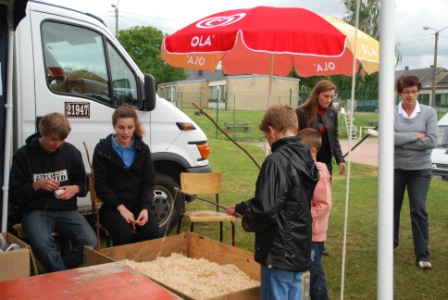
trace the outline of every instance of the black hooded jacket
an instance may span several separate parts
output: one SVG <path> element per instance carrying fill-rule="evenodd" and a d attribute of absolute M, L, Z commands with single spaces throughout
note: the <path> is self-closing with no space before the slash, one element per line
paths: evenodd
<path fill-rule="evenodd" d="M 247 231 L 252 231 L 256 233 L 255 244 L 255 260 L 269 268 L 274 268 L 296 272 L 302 272 L 308 270 L 310 265 L 312 228 L 311 201 L 315 186 L 320 177 L 308 147 L 301 142 L 298 136 L 282 138 L 272 145 L 272 154 L 265 159 L 256 183 L 255 197 L 236 206 L 235 211 L 243 216 L 243 228 Z"/>
<path fill-rule="evenodd" d="M 54 152 L 48 152 L 41 147 L 39 141 L 40 135 L 37 132 L 26 139 L 26 145 L 17 150 L 13 157 L 13 160 L 10 172 L 10 199 L 11 203 L 23 211 L 42 210 L 58 210 L 62 211 L 77 210 L 77 197 L 75 196 L 68 200 L 59 200 L 54 196 L 54 192 L 43 190 L 33 191 L 32 183 L 40 179 L 50 178 L 59 181 L 61 186 L 74 185 L 78 185 L 80 190 L 77 196 L 85 196 L 87 192 L 86 187 L 87 178 L 84 167 L 81 154 L 78 149 L 69 143 L 65 142 Z"/>
<path fill-rule="evenodd" d="M 136 151 L 135 157 L 131 166 L 127 168 L 121 157 L 116 152 L 112 147 L 111 139 L 113 135 L 111 134 L 106 138 L 101 140 L 96 146 L 94 151 L 93 162 L 95 181 L 95 187 L 97 195 L 103 202 L 102 209 L 115 209 L 122 204 L 131 211 L 139 211 L 146 208 L 150 213 L 154 195 L 155 181 L 155 171 L 149 147 L 139 138 L 135 138 L 134 146 Z"/>

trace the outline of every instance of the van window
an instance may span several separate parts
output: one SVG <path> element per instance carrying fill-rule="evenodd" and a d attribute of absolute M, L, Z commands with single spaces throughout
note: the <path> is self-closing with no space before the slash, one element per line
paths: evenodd
<path fill-rule="evenodd" d="M 439 147 L 443 147 L 448 148 L 448 126 L 444 125 L 440 125 L 439 127 L 438 134 L 438 139 L 437 143 Z"/>
<path fill-rule="evenodd" d="M 137 78 L 118 53 L 108 42 L 105 48 L 103 36 L 93 31 L 72 25 L 48 21 L 42 24 L 42 39 L 47 82 L 49 88 L 54 92 L 90 98 L 113 106 L 117 106 L 127 102 L 135 105 L 137 101 Z M 109 60 L 106 54 L 110 56 Z"/>

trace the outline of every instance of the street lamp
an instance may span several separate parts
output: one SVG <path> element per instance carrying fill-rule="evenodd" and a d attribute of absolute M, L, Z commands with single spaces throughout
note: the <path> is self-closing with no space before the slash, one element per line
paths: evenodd
<path fill-rule="evenodd" d="M 118 38 L 118 25 L 119 11 L 118 7 L 120 0 L 118 0 L 116 4 L 111 4 L 111 5 L 115 10 L 115 17 L 116 21 L 115 26 L 116 24 L 115 29 L 115 37 Z"/>
<path fill-rule="evenodd" d="M 423 30 L 432 30 L 436 31 L 435 34 L 435 42 L 434 57 L 433 74 L 433 78 L 432 95 L 430 101 L 430 106 L 435 107 L 436 87 L 436 77 L 437 61 L 438 41 L 439 37 L 439 33 L 445 29 L 448 28 L 448 26 L 445 27 L 439 30 L 429 27 L 425 27 L 427 26 L 423 27 Z"/>

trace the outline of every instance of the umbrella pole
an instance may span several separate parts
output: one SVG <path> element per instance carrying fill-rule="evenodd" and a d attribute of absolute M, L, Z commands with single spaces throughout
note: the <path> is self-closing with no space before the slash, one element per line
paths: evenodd
<path fill-rule="evenodd" d="M 269 78 L 268 91 L 268 109 L 272 104 L 272 90 L 273 76 L 274 58 L 274 54 L 271 54 L 271 62 Z M 269 155 L 270 146 L 269 145 L 266 139 L 263 145 L 263 147 L 265 151 L 265 157 Z"/>
<path fill-rule="evenodd" d="M 269 77 L 268 94 L 268 109 L 272 104 L 272 88 L 273 76 L 274 58 L 274 54 L 271 54 L 271 59 L 270 72 Z"/>

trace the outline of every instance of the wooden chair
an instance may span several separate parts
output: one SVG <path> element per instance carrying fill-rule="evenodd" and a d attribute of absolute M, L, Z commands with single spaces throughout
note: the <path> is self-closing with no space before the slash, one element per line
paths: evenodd
<path fill-rule="evenodd" d="M 193 196 L 202 194 L 215 195 L 216 210 L 208 210 L 186 211 L 185 210 L 179 221 L 177 231 L 179 234 L 182 218 L 186 217 L 191 221 L 190 231 L 193 232 L 195 223 L 204 222 L 220 222 L 220 241 L 223 242 L 223 222 L 227 221 L 231 223 L 232 233 L 232 245 L 235 246 L 236 244 L 234 217 L 218 211 L 219 201 L 219 194 L 221 191 L 221 173 L 213 172 L 215 173 L 190 173 L 182 172 L 180 175 L 181 191 L 182 193 Z"/>
<path fill-rule="evenodd" d="M 12 228 L 16 231 L 17 235 L 20 239 L 28 239 L 28 237 L 23 228 L 21 223 L 17 223 L 12 226 Z M 61 253 L 64 253 L 64 241 L 60 238 L 59 234 L 55 231 L 54 231 L 51 233 L 52 237 L 60 239 L 59 240 L 59 246 Z"/>
<path fill-rule="evenodd" d="M 24 231 L 21 223 L 17 223 L 19 224 L 15 224 L 11 227 L 17 232 L 17 236 L 21 239 L 26 239 L 28 238 L 25 232 Z M 60 235 L 57 232 L 53 231 L 51 235 L 54 237 L 58 237 Z"/>
<path fill-rule="evenodd" d="M 100 199 L 96 196 L 96 192 L 94 183 L 94 179 L 91 177 L 89 180 L 90 195 L 92 206 L 92 213 L 98 239 L 98 249 L 100 249 L 100 237 L 101 231 L 103 231 L 106 238 L 106 246 L 109 247 L 111 246 L 111 235 L 109 231 L 99 223 L 99 207 L 102 203 L 101 199 Z"/>

